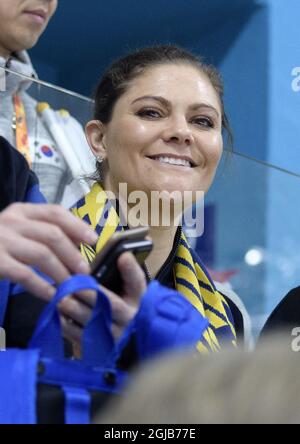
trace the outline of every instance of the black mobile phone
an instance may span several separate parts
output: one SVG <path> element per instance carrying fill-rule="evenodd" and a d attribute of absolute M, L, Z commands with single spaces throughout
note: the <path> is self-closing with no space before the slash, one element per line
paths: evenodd
<path fill-rule="evenodd" d="M 142 228 L 131 229 L 115 233 L 109 240 L 91 264 L 91 273 L 97 280 L 100 284 L 118 294 L 121 293 L 123 284 L 121 276 L 117 266 L 117 260 L 120 255 L 126 251 L 131 252 L 134 254 L 139 264 L 142 265 L 148 255 L 152 251 L 153 244 L 151 240 L 144 237 L 148 234 L 148 227 Z"/>

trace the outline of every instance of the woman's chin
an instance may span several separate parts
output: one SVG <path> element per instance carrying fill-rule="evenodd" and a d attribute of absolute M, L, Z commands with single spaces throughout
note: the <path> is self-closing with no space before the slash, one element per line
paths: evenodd
<path fill-rule="evenodd" d="M 201 187 L 195 189 L 195 185 L 190 183 L 178 180 L 176 181 L 169 181 L 162 184 L 154 184 L 153 183 L 151 187 L 148 188 L 152 191 L 154 191 L 171 195 L 173 195 L 175 199 L 178 196 L 182 198 L 187 195 L 192 194 L 190 195 L 194 194 L 200 190 L 201 190 Z"/>
<path fill-rule="evenodd" d="M 196 202 L 206 190 L 207 186 L 199 182 L 195 185 L 194 181 L 178 179 L 179 178 L 164 180 L 156 180 L 160 177 L 152 177 L 147 180 L 149 178 L 144 177 L 143 180 L 133 183 L 127 182 L 127 189 L 128 197 L 130 197 L 130 193 L 132 193 L 132 199 L 137 200 L 139 192 L 142 194 L 146 194 L 149 199 L 153 195 L 158 195 L 162 200 L 169 199 L 173 201 L 182 201 L 189 198 Z"/>

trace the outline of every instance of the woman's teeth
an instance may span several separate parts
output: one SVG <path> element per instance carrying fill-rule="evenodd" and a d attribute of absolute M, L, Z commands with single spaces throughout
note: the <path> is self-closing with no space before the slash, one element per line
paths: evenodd
<path fill-rule="evenodd" d="M 191 167 L 192 166 L 190 162 L 188 160 L 175 158 L 162 156 L 158 156 L 160 157 L 155 157 L 154 160 L 156 160 L 162 163 L 165 163 L 173 165 L 178 165 L 187 167 Z"/>

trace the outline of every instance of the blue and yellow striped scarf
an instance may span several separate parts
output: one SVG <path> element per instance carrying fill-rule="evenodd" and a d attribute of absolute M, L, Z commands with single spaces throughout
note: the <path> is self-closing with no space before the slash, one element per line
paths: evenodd
<path fill-rule="evenodd" d="M 175 289 L 184 295 L 199 312 L 209 320 L 209 326 L 204 334 L 203 340 L 197 344 L 197 349 L 201 352 L 216 351 L 220 350 L 222 343 L 229 342 L 233 345 L 236 345 L 236 335 L 232 315 L 229 307 L 223 295 L 217 291 L 215 286 L 204 266 L 197 255 L 193 251 L 188 244 L 183 232 L 178 247 L 174 264 Z M 90 192 L 72 208 L 72 212 L 78 217 L 86 221 L 97 233 L 99 237 L 95 249 L 87 245 L 82 245 L 81 250 L 85 258 L 90 262 L 94 259 L 96 253 L 100 251 L 110 237 L 117 231 L 122 230 L 119 217 L 115 208 L 107 198 L 105 193 L 99 184 L 94 184 Z"/>

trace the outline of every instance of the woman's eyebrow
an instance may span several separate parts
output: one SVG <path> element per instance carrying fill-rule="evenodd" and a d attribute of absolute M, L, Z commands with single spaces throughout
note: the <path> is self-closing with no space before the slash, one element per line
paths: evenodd
<path fill-rule="evenodd" d="M 191 105 L 190 108 L 193 111 L 195 111 L 199 109 L 205 108 L 214 112 L 219 119 L 219 117 L 220 115 L 217 109 L 211 105 L 210 105 L 206 103 L 199 103 L 197 104 Z"/>
<path fill-rule="evenodd" d="M 165 106 L 169 108 L 171 107 L 171 103 L 166 99 L 160 96 L 156 96 L 146 95 L 145 96 L 139 97 L 132 101 L 134 102 L 130 103 L 133 104 L 137 102 L 137 101 L 146 100 L 152 100 L 156 101 Z"/>

